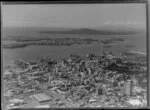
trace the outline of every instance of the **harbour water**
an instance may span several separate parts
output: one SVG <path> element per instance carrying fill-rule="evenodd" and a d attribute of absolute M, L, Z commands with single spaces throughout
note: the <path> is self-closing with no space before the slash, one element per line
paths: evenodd
<path fill-rule="evenodd" d="M 146 52 L 146 37 L 145 33 L 138 34 L 134 35 L 94 35 L 74 34 L 56 34 L 40 33 L 33 31 L 33 32 L 28 30 L 27 31 L 21 32 L 13 32 L 15 31 L 9 32 L 4 32 L 4 37 L 7 36 L 25 36 L 38 37 L 47 36 L 51 38 L 89 38 L 102 40 L 106 39 L 115 38 L 122 38 L 124 39 L 123 43 L 122 41 L 115 42 L 111 44 L 109 48 L 104 46 L 104 44 L 100 43 L 96 43 L 84 45 L 63 46 L 28 46 L 23 48 L 7 49 L 2 49 L 2 53 L 3 63 L 5 65 L 9 63 L 13 60 L 20 59 L 22 59 L 26 61 L 35 60 L 38 58 L 43 57 L 47 57 L 56 59 L 61 58 L 65 58 L 69 56 L 71 54 L 75 54 L 79 55 L 84 56 L 88 53 L 93 53 L 97 55 L 100 55 L 104 49 L 104 51 L 112 51 L 114 54 L 119 55 L 119 53 L 125 50 L 135 51 L 142 52 Z M 6 44 L 6 42 L 9 43 L 14 41 L 4 41 Z M 133 45 L 131 46 L 126 46 L 128 45 Z"/>

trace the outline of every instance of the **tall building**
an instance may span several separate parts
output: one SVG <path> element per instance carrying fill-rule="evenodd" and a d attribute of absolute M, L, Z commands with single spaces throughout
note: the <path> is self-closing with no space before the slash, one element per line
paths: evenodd
<path fill-rule="evenodd" d="M 61 64 L 62 67 L 66 67 L 68 63 L 66 60 L 62 59 Z"/>
<path fill-rule="evenodd" d="M 49 75 L 48 77 L 48 81 L 50 84 L 53 78 Z"/>
<path fill-rule="evenodd" d="M 124 84 L 125 90 L 125 94 L 131 96 L 132 95 L 133 83 L 132 81 L 129 81 L 125 82 L 125 86 Z"/>
<path fill-rule="evenodd" d="M 105 93 L 103 88 L 100 86 L 98 86 L 97 91 L 97 95 L 103 95 Z"/>
<path fill-rule="evenodd" d="M 148 94 L 144 93 L 144 100 L 147 100 L 147 95 Z"/>
<path fill-rule="evenodd" d="M 91 74 L 92 72 L 91 68 L 87 68 L 88 70 L 88 74 Z"/>
<path fill-rule="evenodd" d="M 55 72 L 58 73 L 59 72 L 59 68 L 55 68 Z"/>
<path fill-rule="evenodd" d="M 113 87 L 118 87 L 118 82 L 115 80 L 113 83 Z"/>

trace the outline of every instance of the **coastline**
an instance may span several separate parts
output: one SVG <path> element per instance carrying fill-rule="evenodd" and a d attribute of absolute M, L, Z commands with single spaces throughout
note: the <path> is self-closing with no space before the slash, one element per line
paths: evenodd
<path fill-rule="evenodd" d="M 9 41 L 15 41 L 15 43 L 5 43 L 2 45 L 2 48 L 7 49 L 12 49 L 25 47 L 30 46 L 39 45 L 43 46 L 41 45 L 54 46 L 66 46 L 79 45 L 86 44 L 99 43 L 97 44 L 101 43 L 103 44 L 107 47 L 109 46 L 107 45 L 117 42 L 122 42 L 126 41 L 122 38 L 112 38 L 101 40 L 90 38 L 40 38 L 36 39 L 28 38 L 19 39 L 16 38 L 8 40 Z M 7 42 L 7 40 L 3 40 L 5 41 Z"/>
<path fill-rule="evenodd" d="M 43 46 L 41 45 L 56 46 L 70 46 L 75 45 L 90 44 L 96 42 L 97 42 L 98 44 L 99 40 L 90 38 L 80 39 L 82 38 L 57 38 L 53 39 L 55 38 L 51 39 L 53 38 L 49 39 L 45 40 L 47 39 L 39 39 L 35 40 L 37 39 L 32 40 L 26 39 L 22 40 L 24 39 L 17 40 L 13 39 L 17 42 L 13 43 L 10 44 L 9 42 L 8 44 L 6 43 L 2 45 L 2 48 L 6 49 L 10 49 L 19 48 L 26 47 L 32 45 L 32 46 L 35 45 L 39 45 Z"/>

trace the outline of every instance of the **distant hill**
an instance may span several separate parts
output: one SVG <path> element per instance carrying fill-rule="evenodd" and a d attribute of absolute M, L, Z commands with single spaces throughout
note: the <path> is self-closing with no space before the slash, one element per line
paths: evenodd
<path fill-rule="evenodd" d="M 119 34 L 124 35 L 135 34 L 139 32 L 140 31 L 136 31 L 132 29 L 133 30 L 128 29 L 130 30 L 115 30 L 117 29 L 114 30 L 110 29 L 112 30 L 107 29 L 109 30 L 105 29 L 101 30 L 96 29 L 82 28 L 81 29 L 77 29 L 67 30 L 63 31 L 65 30 L 61 31 L 62 30 L 56 30 L 42 31 L 37 31 L 40 33 L 44 33 L 59 34 L 93 34 L 108 35 L 121 35 Z"/>

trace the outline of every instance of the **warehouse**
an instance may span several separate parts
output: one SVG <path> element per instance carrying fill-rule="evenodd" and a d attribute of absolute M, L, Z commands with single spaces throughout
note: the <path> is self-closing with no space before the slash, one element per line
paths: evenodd
<path fill-rule="evenodd" d="M 43 93 L 38 93 L 40 94 L 36 94 L 29 96 L 33 99 L 34 99 L 40 103 L 46 102 L 51 100 L 51 98 L 45 94 Z"/>

